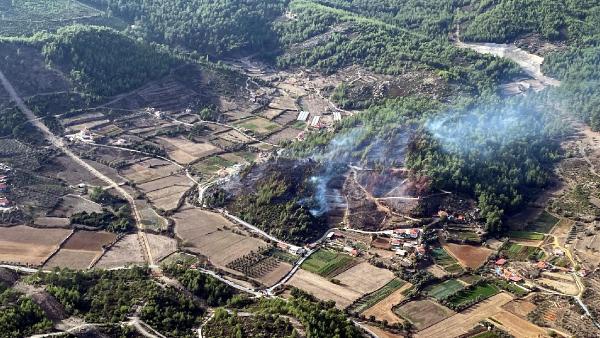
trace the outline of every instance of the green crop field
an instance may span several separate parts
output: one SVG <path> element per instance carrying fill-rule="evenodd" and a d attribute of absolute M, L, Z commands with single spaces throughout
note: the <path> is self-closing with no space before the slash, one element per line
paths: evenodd
<path fill-rule="evenodd" d="M 511 231 L 508 233 L 509 237 L 518 239 L 535 240 L 543 240 L 544 238 L 544 234 L 536 232 L 530 231 Z"/>
<path fill-rule="evenodd" d="M 435 262 L 437 264 L 444 268 L 448 273 L 459 273 L 463 271 L 463 270 L 459 263 L 442 248 L 436 248 L 432 250 L 432 255 Z"/>
<path fill-rule="evenodd" d="M 554 226 L 559 220 L 559 219 L 550 214 L 546 211 L 543 211 L 530 227 L 528 227 L 529 230 L 542 233 L 548 233 Z"/>
<path fill-rule="evenodd" d="M 426 294 L 431 297 L 435 298 L 436 300 L 440 300 L 452 295 L 461 290 L 465 287 L 463 283 L 455 279 L 451 279 L 442 283 L 431 286 L 425 289 Z"/>
<path fill-rule="evenodd" d="M 513 294 L 519 297 L 522 297 L 528 294 L 529 292 L 513 283 L 503 280 L 499 279 L 494 281 L 495 284 L 502 289 L 508 291 Z"/>
<path fill-rule="evenodd" d="M 502 254 L 510 260 L 522 261 L 529 260 L 533 260 L 538 259 L 543 257 L 543 251 L 536 247 L 526 246 L 520 244 L 512 243 L 507 243 L 501 250 Z"/>
<path fill-rule="evenodd" d="M 481 301 L 486 299 L 498 293 L 500 290 L 496 285 L 489 283 L 483 283 L 476 286 L 472 289 L 467 289 L 459 291 L 447 298 L 448 302 L 455 307 L 459 308 L 463 308 L 476 301 Z"/>
<path fill-rule="evenodd" d="M 118 28 L 123 28 L 126 26 L 120 19 L 105 17 L 104 12 L 74 0 L 0 0 L 0 36 L 10 36 L 31 35 L 36 32 L 43 31 L 53 31 L 63 26 L 76 23 L 102 25 Z"/>
<path fill-rule="evenodd" d="M 368 309 L 379 302 L 384 299 L 403 286 L 406 282 L 400 279 L 395 278 L 379 289 L 374 292 L 367 295 L 355 303 L 350 312 L 356 313 L 360 313 Z"/>
<path fill-rule="evenodd" d="M 320 250 L 311 255 L 301 266 L 305 270 L 312 272 L 325 277 L 331 277 L 336 272 L 341 272 L 348 266 L 354 263 L 354 259 L 350 256 L 332 251 L 333 250 L 320 249 Z"/>

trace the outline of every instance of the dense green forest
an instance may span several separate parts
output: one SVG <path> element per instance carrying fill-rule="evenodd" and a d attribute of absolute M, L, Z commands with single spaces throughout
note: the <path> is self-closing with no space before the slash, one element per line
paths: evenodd
<path fill-rule="evenodd" d="M 2 337 L 11 338 L 18 338 L 46 332 L 52 329 L 53 324 L 45 315 L 41 308 L 29 298 L 9 288 L 7 285 L 0 281 L 0 330 Z"/>
<path fill-rule="evenodd" d="M 288 301 L 279 298 L 273 299 L 260 298 L 258 305 L 258 313 L 285 315 L 290 315 L 299 319 L 306 329 L 306 333 L 307 337 L 330 337 L 349 338 L 362 336 L 358 329 L 351 321 L 347 319 L 344 313 L 336 308 L 334 302 L 325 302 L 317 300 L 312 296 L 298 289 L 292 288 L 291 297 Z"/>
<path fill-rule="evenodd" d="M 63 305 L 69 314 L 80 316 L 89 322 L 115 323 L 126 321 L 128 317 L 133 315 L 137 306 L 141 306 L 139 314 L 140 318 L 159 331 L 171 337 L 193 337 L 197 336 L 192 329 L 200 324 L 206 308 L 173 287 L 162 287 L 152 280 L 149 270 L 141 267 L 131 269 L 108 271 L 72 271 L 64 269 L 51 273 L 39 273 L 29 278 L 31 282 L 42 285 Z M 224 305 L 229 296 L 219 296 L 211 299 L 215 293 L 220 295 L 229 288 L 210 276 L 202 276 L 191 281 L 198 291 L 193 293 L 200 299 L 207 300 L 214 306 Z M 166 269 L 172 271 L 177 268 Z"/>
<path fill-rule="evenodd" d="M 588 48 L 571 48 L 564 52 L 558 52 L 548 55 L 545 60 L 543 67 L 544 72 L 561 80 L 561 86 L 554 91 L 558 100 L 558 105 L 564 109 L 580 118 L 588 124 L 596 131 L 600 130 L 600 47 L 590 47 Z"/>
<path fill-rule="evenodd" d="M 135 89 L 150 80 L 159 78 L 165 74 L 178 62 L 166 52 L 160 50 L 156 47 L 130 38 L 122 33 L 103 27 L 75 25 L 59 29 L 56 34 L 43 37 L 43 53 L 49 63 L 65 71 L 77 86 L 80 91 L 103 96 L 109 96 Z"/>
<path fill-rule="evenodd" d="M 213 55 L 219 55 L 240 52 L 250 54 L 254 52 L 263 52 L 272 50 L 277 39 L 271 28 L 271 23 L 283 13 L 287 0 L 224 1 L 198 0 L 133 0 L 129 1 L 113 0 L 87 0 L 88 3 L 92 3 L 102 8 L 108 8 L 111 14 L 133 23 L 132 33 L 137 34 L 149 41 L 153 41 Z"/>
<path fill-rule="evenodd" d="M 436 72 L 447 80 L 470 88 L 476 93 L 493 91 L 495 84 L 505 81 L 522 73 L 516 65 L 506 60 L 487 56 L 483 56 L 471 51 L 458 49 L 451 44 L 445 36 L 434 37 L 407 30 L 406 28 L 337 8 L 333 8 L 305 0 L 296 0 L 289 5 L 295 16 L 294 20 L 283 21 L 275 24 L 285 50 L 290 50 L 278 58 L 277 62 L 280 67 L 299 66 L 308 66 L 317 68 L 326 73 L 330 73 L 351 64 L 361 64 L 379 73 L 388 74 L 399 74 L 417 68 L 425 68 Z M 316 38 L 310 44 L 301 42 L 312 37 Z M 316 36 L 328 32 L 322 36 Z"/>
<path fill-rule="evenodd" d="M 568 40 L 572 42 L 588 44 L 593 41 L 598 42 L 600 15 L 600 7 L 597 1 L 589 0 L 496 0 L 492 1 L 478 1 L 473 4 L 477 9 L 472 21 L 467 26 L 461 36 L 466 40 L 492 42 L 508 42 L 526 33 L 536 33 L 549 40 Z"/>

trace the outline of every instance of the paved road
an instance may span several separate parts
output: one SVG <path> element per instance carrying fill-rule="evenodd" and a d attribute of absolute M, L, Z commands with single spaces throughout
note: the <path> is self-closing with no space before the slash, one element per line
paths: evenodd
<path fill-rule="evenodd" d="M 146 256 L 149 264 L 153 266 L 154 262 L 152 257 L 147 238 L 143 230 L 143 225 L 133 197 L 117 183 L 96 169 L 72 152 L 60 137 L 55 136 L 50 130 L 25 104 L 5 75 L 0 70 L 0 81 L 5 89 L 17 106 L 33 126 L 39 130 L 47 141 L 67 155 L 67 156 L 87 170 L 96 177 L 106 183 L 124 197 L 131 205 L 138 230 L 138 234 L 146 252 Z"/>

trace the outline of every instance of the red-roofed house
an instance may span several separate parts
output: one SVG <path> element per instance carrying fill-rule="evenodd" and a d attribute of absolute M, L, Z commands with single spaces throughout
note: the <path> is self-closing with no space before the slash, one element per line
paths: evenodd
<path fill-rule="evenodd" d="M 495 262 L 496 265 L 501 266 L 505 265 L 507 262 L 507 260 L 503 258 L 499 259 Z"/>

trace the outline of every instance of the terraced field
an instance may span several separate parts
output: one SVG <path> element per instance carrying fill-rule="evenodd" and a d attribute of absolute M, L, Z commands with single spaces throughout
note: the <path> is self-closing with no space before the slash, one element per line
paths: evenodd
<path fill-rule="evenodd" d="M 431 297 L 436 298 L 434 299 L 440 300 L 452 295 L 461 290 L 466 286 L 457 279 L 451 279 L 442 283 L 431 286 L 425 289 L 426 294 Z"/>
<path fill-rule="evenodd" d="M 332 277 L 344 271 L 356 263 L 355 259 L 350 256 L 332 251 L 332 250 L 321 249 L 313 254 L 303 263 L 301 267 L 306 270 L 317 274 L 324 277 Z"/>

